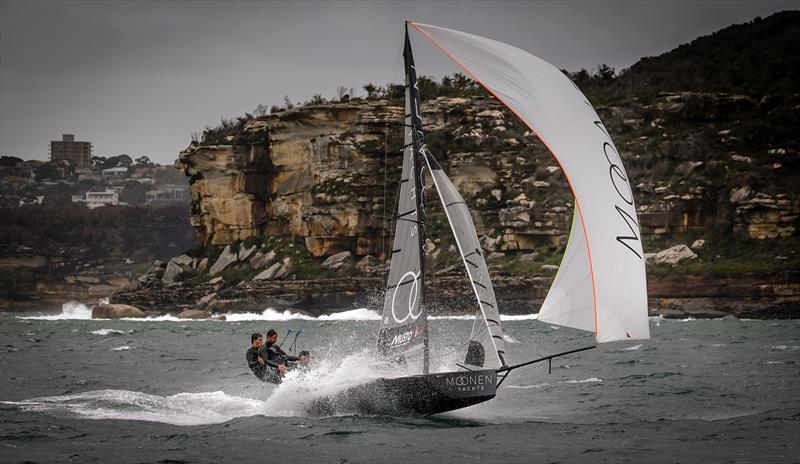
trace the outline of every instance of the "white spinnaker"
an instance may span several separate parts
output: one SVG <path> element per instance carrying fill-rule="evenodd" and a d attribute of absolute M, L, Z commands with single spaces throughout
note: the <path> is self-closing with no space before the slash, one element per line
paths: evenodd
<path fill-rule="evenodd" d="M 546 322 L 580 329 L 588 331 L 595 331 L 594 298 L 586 241 L 580 219 L 575 211 L 573 215 L 572 224 L 568 243 L 558 271 L 539 313 L 539 320 Z"/>
<path fill-rule="evenodd" d="M 536 133 L 556 158 L 566 176 L 574 194 L 577 218 L 583 233 L 583 240 L 570 240 L 571 247 L 584 246 L 592 285 L 593 309 L 590 318 L 584 310 L 581 316 L 556 317 L 557 313 L 573 311 L 571 307 L 555 307 L 545 313 L 547 317 L 569 326 L 582 329 L 593 326 L 598 342 L 649 338 L 645 268 L 635 206 L 628 178 L 614 143 L 591 105 L 577 87 L 557 68 L 521 49 L 489 39 L 453 30 L 417 23 L 410 24 L 503 103 Z M 586 276 L 567 267 L 578 265 L 565 262 L 560 274 L 565 274 L 555 291 L 586 287 Z M 573 275 L 576 282 L 568 281 L 567 275 Z"/>

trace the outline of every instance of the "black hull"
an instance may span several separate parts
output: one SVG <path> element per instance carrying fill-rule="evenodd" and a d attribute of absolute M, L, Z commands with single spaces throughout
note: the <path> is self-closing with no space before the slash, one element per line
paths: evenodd
<path fill-rule="evenodd" d="M 496 394 L 497 376 L 494 369 L 485 370 L 441 373 L 386 379 L 378 379 L 369 383 L 353 387 L 331 397 L 318 400 L 313 404 L 310 412 L 323 415 L 336 414 L 357 414 L 402 416 L 415 415 L 428 415 L 446 412 L 466 407 L 492 399 Z"/>

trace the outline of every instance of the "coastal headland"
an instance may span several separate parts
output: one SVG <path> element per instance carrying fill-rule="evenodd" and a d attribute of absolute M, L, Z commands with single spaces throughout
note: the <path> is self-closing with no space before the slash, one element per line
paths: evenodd
<path fill-rule="evenodd" d="M 316 95 L 309 102 L 260 109 L 198 133 L 174 164 L 189 179 L 191 203 L 183 206 L 185 220 L 170 236 L 183 238 L 191 225 L 197 243 L 141 254 L 134 267 L 111 272 L 100 259 L 54 272 L 63 255 L 57 246 L 42 255 L 23 236 L 6 239 L 0 266 L 16 277 L 3 279 L 3 311 L 51 309 L 59 298 L 130 305 L 145 314 L 181 314 L 193 318 L 282 308 L 314 314 L 356 306 L 379 307 L 391 248 L 396 185 L 401 164 L 403 106 L 401 85 L 365 85 L 363 98 L 344 92 L 333 100 Z M 695 317 L 800 318 L 800 238 L 797 231 L 800 214 L 800 113 L 800 90 L 795 79 L 768 79 L 772 68 L 740 62 L 742 56 L 769 61 L 767 43 L 796 43 L 798 12 L 788 12 L 730 27 L 657 57 L 645 58 L 620 75 L 602 65 L 592 72 L 567 73 L 592 101 L 616 145 L 633 187 L 647 266 L 651 314 L 677 318 Z M 569 186 L 555 159 L 532 131 L 480 87 L 458 74 L 439 80 L 420 78 L 426 142 L 469 205 L 504 313 L 535 313 L 556 273 L 569 234 L 574 204 Z M 471 313 L 475 310 L 449 227 L 433 192 L 428 192 L 426 239 L 427 290 L 433 312 Z M 782 72 L 797 75 L 797 62 Z M 127 211 L 121 205 L 103 210 Z M 125 260 L 124 249 L 113 258 Z"/>

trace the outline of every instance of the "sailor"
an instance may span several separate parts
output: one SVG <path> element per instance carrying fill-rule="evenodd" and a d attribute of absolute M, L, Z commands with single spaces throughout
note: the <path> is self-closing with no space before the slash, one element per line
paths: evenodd
<path fill-rule="evenodd" d="M 308 357 L 306 352 L 302 352 L 300 357 L 289 355 L 281 349 L 277 342 L 277 333 L 274 329 L 270 329 L 267 333 L 266 342 L 260 349 L 259 354 L 264 360 L 267 365 L 275 367 L 281 372 L 287 372 L 290 367 L 294 367 L 298 362 L 302 365 L 306 365 L 308 361 Z"/>
<path fill-rule="evenodd" d="M 263 344 L 263 336 L 259 333 L 253 333 L 251 336 L 251 346 L 246 353 L 246 358 L 248 366 L 256 377 L 263 381 L 266 379 L 268 373 L 268 369 L 264 359 L 259 352 Z"/>

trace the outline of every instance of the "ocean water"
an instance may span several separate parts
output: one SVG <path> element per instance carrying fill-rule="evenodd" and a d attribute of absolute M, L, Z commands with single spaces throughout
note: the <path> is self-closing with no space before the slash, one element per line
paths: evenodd
<path fill-rule="evenodd" d="M 550 374 L 545 363 L 514 371 L 491 401 L 455 412 L 429 417 L 378 417 L 348 414 L 322 417 L 307 413 L 314 400 L 388 373 L 372 369 L 378 315 L 361 308 L 315 319 L 272 310 L 233 317 L 228 321 L 185 321 L 167 317 L 148 320 L 90 320 L 90 310 L 79 304 L 67 304 L 60 315 L 41 316 L 0 314 L 0 462 L 228 462 L 249 460 L 287 462 L 795 462 L 800 459 L 800 321 L 719 320 L 650 320 L 653 340 L 605 344 L 596 349 L 554 360 Z M 282 337 L 290 329 L 303 329 L 296 345 L 315 354 L 314 368 L 304 374 L 293 374 L 280 386 L 260 384 L 250 373 L 243 360 L 250 333 L 273 327 Z M 592 337 L 577 331 L 550 326 L 525 316 L 503 318 L 507 347 L 512 363 L 591 344 Z M 441 317 L 431 320 L 433 367 L 443 371 L 463 356 L 462 342 L 471 329 L 470 317 Z"/>

